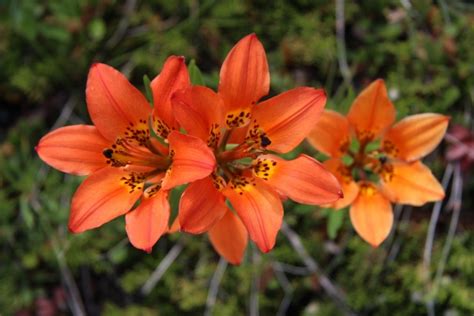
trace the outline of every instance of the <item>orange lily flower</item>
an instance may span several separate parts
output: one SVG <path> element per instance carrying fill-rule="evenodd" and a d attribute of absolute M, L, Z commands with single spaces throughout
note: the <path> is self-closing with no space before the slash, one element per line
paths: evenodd
<path fill-rule="evenodd" d="M 447 116 L 431 113 L 421 114 L 409 116 L 394 124 L 396 114 L 395 109 L 388 97 L 384 81 L 379 79 L 370 84 L 355 100 L 346 117 L 334 111 L 326 110 L 308 137 L 309 142 L 317 149 L 332 158 L 323 163 L 341 180 L 344 198 L 329 206 L 338 209 L 351 205 L 350 216 L 354 228 L 362 238 L 375 247 L 384 241 L 390 232 L 394 220 L 390 202 L 420 206 L 428 202 L 444 199 L 444 190 L 428 168 L 420 162 L 420 159 L 429 153 L 438 145 L 446 131 L 449 120 Z M 358 141 L 359 148 L 353 152 L 349 147 L 354 139 Z"/>
<path fill-rule="evenodd" d="M 77 125 L 60 128 L 51 132 L 43 137 L 36 148 L 40 158 L 51 166 L 64 172 L 77 175 L 88 175 L 84 182 L 80 185 L 72 199 L 69 229 L 76 233 L 98 227 L 125 213 L 126 231 L 130 241 L 136 247 L 149 252 L 163 233 L 167 231 L 170 208 L 168 197 L 169 190 L 176 186 L 206 177 L 214 170 L 216 164 L 214 154 L 201 139 L 174 131 L 179 127 L 171 114 L 171 94 L 190 85 L 189 76 L 182 57 L 171 56 L 166 62 L 161 73 L 151 83 L 155 105 L 154 110 L 142 94 L 119 72 L 113 68 L 104 64 L 96 64 L 91 67 L 87 81 L 86 98 L 89 113 L 94 125 Z M 151 136 L 151 127 L 158 137 Z M 137 207 L 131 210 L 138 200 L 140 202 Z"/>
<path fill-rule="evenodd" d="M 184 192 L 180 201 L 178 219 L 182 231 L 197 234 L 208 231 L 213 245 L 218 253 L 234 264 L 239 264 L 243 256 L 249 236 L 264 253 L 270 251 L 274 246 L 283 219 L 282 195 L 301 203 L 320 204 L 333 202 L 341 197 L 342 193 L 337 179 L 313 158 L 303 155 L 292 161 L 287 161 L 271 153 L 285 153 L 291 151 L 308 135 L 314 123 L 320 116 L 326 101 L 325 93 L 321 90 L 306 87 L 296 88 L 259 103 L 257 102 L 269 92 L 269 71 L 265 52 L 261 43 L 252 33 L 240 40 L 228 54 L 221 68 L 218 93 L 202 86 L 193 86 L 175 93 L 172 100 L 177 121 L 190 134 L 198 137 L 207 143 L 216 156 L 217 168 L 209 177 L 191 183 Z M 233 207 L 232 211 L 226 204 L 227 199 Z"/>

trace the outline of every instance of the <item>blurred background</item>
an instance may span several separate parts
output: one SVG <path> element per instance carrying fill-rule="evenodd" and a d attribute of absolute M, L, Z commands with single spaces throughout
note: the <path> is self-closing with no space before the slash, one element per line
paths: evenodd
<path fill-rule="evenodd" d="M 473 215 L 474 187 L 472 172 L 474 157 L 473 115 L 474 105 L 474 4 L 465 0 L 337 1 L 323 0 L 228 1 L 204 0 L 166 1 L 113 0 L 23 1 L 1 0 L 0 8 L 0 315 L 252 315 L 472 315 L 474 311 L 474 219 Z M 377 249 L 370 247 L 353 232 L 347 210 L 336 212 L 312 206 L 285 204 L 285 223 L 273 252 L 262 256 L 251 244 L 241 267 L 230 266 L 213 251 L 206 235 L 196 236 L 178 234 L 162 237 L 150 255 L 133 248 L 126 238 L 123 217 L 95 230 L 77 235 L 67 232 L 70 199 L 75 189 L 82 180 L 51 169 L 39 160 L 34 149 L 40 137 L 51 130 L 65 125 L 90 123 L 84 99 L 84 91 L 89 66 L 96 61 L 107 63 L 123 71 L 138 88 L 144 91 L 143 76 L 154 77 L 169 54 L 183 55 L 196 61 L 208 86 L 217 87 L 219 68 L 227 53 L 238 40 L 251 32 L 256 33 L 266 49 L 271 70 L 271 96 L 301 84 L 324 88 L 329 96 L 327 107 L 345 112 L 360 90 L 375 78 L 384 78 L 399 117 L 420 112 L 436 112 L 451 115 L 450 131 L 442 143 L 425 161 L 446 188 L 447 196 L 443 202 L 419 207 L 395 206 L 395 225 L 389 238 Z M 304 150 L 318 158 L 324 158 L 304 142 L 295 152 Z M 175 209 L 179 193 L 171 198 Z"/>

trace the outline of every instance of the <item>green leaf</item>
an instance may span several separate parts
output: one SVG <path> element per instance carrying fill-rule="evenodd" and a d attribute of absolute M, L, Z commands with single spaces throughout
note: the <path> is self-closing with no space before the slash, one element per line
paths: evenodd
<path fill-rule="evenodd" d="M 143 80 L 145 88 L 146 96 L 149 101 L 149 102 L 153 108 L 154 105 L 153 100 L 153 95 L 151 89 L 151 82 L 148 76 L 146 74 L 143 76 Z"/>
<path fill-rule="evenodd" d="M 196 64 L 194 59 L 192 59 L 189 64 L 188 67 L 188 69 L 191 81 L 193 85 L 205 85 L 204 82 L 203 77 L 200 70 Z"/>
<path fill-rule="evenodd" d="M 337 235 L 338 232 L 342 226 L 344 218 L 344 212 L 340 210 L 336 211 L 330 210 L 328 213 L 328 218 L 327 227 L 328 235 L 331 239 L 335 239 Z"/>

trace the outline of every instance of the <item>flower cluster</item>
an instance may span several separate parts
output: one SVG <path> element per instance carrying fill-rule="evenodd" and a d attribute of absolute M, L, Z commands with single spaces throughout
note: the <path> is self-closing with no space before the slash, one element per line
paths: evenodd
<path fill-rule="evenodd" d="M 338 179 L 315 159 L 303 154 L 293 160 L 287 161 L 277 155 L 292 150 L 307 137 L 320 117 L 326 102 L 326 95 L 322 90 L 306 87 L 296 88 L 261 102 L 258 101 L 269 93 L 270 80 L 266 55 L 262 45 L 255 35 L 251 34 L 239 41 L 229 53 L 221 68 L 219 85 L 217 93 L 204 86 L 191 85 L 188 72 L 182 57 L 170 56 L 164 65 L 161 74 L 151 82 L 154 106 L 116 70 L 104 64 L 96 64 L 91 67 L 87 81 L 86 98 L 89 114 L 94 125 L 75 125 L 56 129 L 42 138 L 36 149 L 42 160 L 55 168 L 67 173 L 87 176 L 72 198 L 69 228 L 72 232 L 80 232 L 97 227 L 121 215 L 125 215 L 126 231 L 130 241 L 135 247 L 149 251 L 161 236 L 169 230 L 170 207 L 168 197 L 170 190 L 184 184 L 188 184 L 180 199 L 178 217 L 173 226 L 185 232 L 196 234 L 208 232 L 215 249 L 231 263 L 238 264 L 242 259 L 249 236 L 264 253 L 272 249 L 283 218 L 282 199 L 289 198 L 297 202 L 315 205 L 335 203 L 343 196 Z"/>
<path fill-rule="evenodd" d="M 447 129 L 449 118 L 441 114 L 428 113 L 409 116 L 394 124 L 396 114 L 395 109 L 388 97 L 386 88 L 383 80 L 375 80 L 355 99 L 346 117 L 331 110 L 326 110 L 307 139 L 317 149 L 331 158 L 323 164 L 337 176 L 343 188 L 344 198 L 331 204 L 332 208 L 339 209 L 351 205 L 350 212 L 351 221 L 358 234 L 371 245 L 378 246 L 389 235 L 393 222 L 393 214 L 390 202 L 420 206 L 428 202 L 444 199 L 444 190 L 428 168 L 420 162 L 421 158 L 430 153 L 441 141 Z"/>

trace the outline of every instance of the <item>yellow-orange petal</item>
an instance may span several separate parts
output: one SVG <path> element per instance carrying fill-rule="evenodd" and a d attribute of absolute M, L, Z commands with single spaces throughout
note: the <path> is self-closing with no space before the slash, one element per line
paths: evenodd
<path fill-rule="evenodd" d="M 189 134 L 200 138 L 206 142 L 210 141 L 211 133 L 220 133 L 220 130 L 223 126 L 223 102 L 220 96 L 210 89 L 203 86 L 192 86 L 190 88 L 176 92 L 173 96 L 172 100 L 174 112 L 176 118 L 180 124 L 186 131 Z M 218 135 L 213 136 L 218 137 Z"/>
<path fill-rule="evenodd" d="M 263 155 L 258 157 L 254 164 L 253 172 L 255 176 L 262 179 L 280 193 L 299 203 L 318 205 L 330 203 L 342 198 L 343 194 L 339 182 L 333 174 L 326 170 L 324 166 L 315 159 L 303 154 L 291 161 L 287 161 L 274 155 Z"/>
<path fill-rule="evenodd" d="M 373 184 L 368 182 L 360 182 L 360 191 L 358 196 L 350 208 L 350 215 L 351 221 L 355 229 L 359 236 L 374 247 L 378 246 L 386 239 L 390 232 L 393 224 L 393 214 L 391 205 L 389 200 L 385 198 Z"/>
<path fill-rule="evenodd" d="M 395 119 L 396 113 L 394 106 L 388 97 L 384 81 L 380 79 L 373 82 L 360 93 L 353 103 L 347 116 L 349 122 L 356 133 L 356 135 L 360 141 L 365 142 L 371 141 L 381 135 L 386 129 L 392 125 Z"/>
<path fill-rule="evenodd" d="M 184 57 L 180 56 L 169 56 L 163 66 L 161 73 L 152 80 L 151 85 L 153 96 L 154 107 L 153 112 L 154 117 L 162 120 L 170 128 L 178 129 L 178 125 L 174 117 L 171 101 L 172 94 L 178 90 L 185 89 L 191 85 L 188 71 L 185 62 Z"/>
<path fill-rule="evenodd" d="M 181 230 L 189 233 L 198 234 L 208 231 L 225 213 L 228 209 L 225 202 L 225 197 L 216 188 L 210 176 L 205 178 L 191 183 L 182 194 L 179 205 L 179 219 Z"/>
<path fill-rule="evenodd" d="M 215 250 L 230 263 L 235 265 L 239 265 L 243 258 L 248 242 L 248 234 L 246 229 L 240 219 L 229 210 L 223 216 L 209 231 L 209 238 Z"/>
<path fill-rule="evenodd" d="M 199 138 L 189 135 L 185 135 L 175 131 L 174 131 L 169 134 L 168 139 L 170 147 L 170 152 L 172 152 L 172 163 L 167 172 L 162 184 L 162 189 L 168 190 L 176 186 L 204 178 L 208 176 L 214 169 L 216 165 L 215 157 L 211 149 Z"/>
<path fill-rule="evenodd" d="M 344 165 L 340 159 L 334 158 L 326 161 L 322 164 L 334 175 L 335 175 L 341 185 L 344 197 L 332 203 L 325 206 L 329 207 L 336 209 L 340 209 L 348 206 L 355 200 L 358 195 L 359 191 L 359 187 L 353 178 L 348 168 Z"/>
<path fill-rule="evenodd" d="M 323 90 L 306 87 L 300 87 L 285 92 L 269 99 L 257 105 L 252 112 L 252 124 L 249 133 L 256 133 L 263 131 L 271 143 L 265 148 L 283 153 L 290 151 L 303 141 L 317 122 L 322 112 L 326 102 L 326 96 Z"/>
<path fill-rule="evenodd" d="M 85 125 L 73 125 L 59 128 L 49 133 L 42 137 L 36 149 L 40 158 L 49 165 L 63 172 L 78 175 L 87 175 L 106 166 L 106 159 L 102 152 L 111 144 L 98 131 L 95 126 Z"/>
<path fill-rule="evenodd" d="M 134 189 L 124 182 L 124 178 L 128 177 L 128 174 L 116 168 L 106 167 L 91 174 L 79 187 L 72 198 L 69 222 L 69 228 L 72 232 L 77 233 L 94 228 L 98 227 L 129 211 L 142 193 L 143 185 L 138 183 Z"/>
<path fill-rule="evenodd" d="M 420 206 L 428 202 L 438 201 L 443 199 L 445 194 L 441 185 L 433 175 L 430 169 L 419 161 L 417 161 L 410 163 L 398 162 L 392 163 L 393 169 L 392 174 L 389 174 L 381 178 L 382 193 L 394 203 L 406 204 Z"/>
<path fill-rule="evenodd" d="M 391 156 L 407 161 L 413 161 L 419 159 L 432 151 L 441 141 L 447 129 L 449 121 L 449 117 L 440 114 L 430 113 L 425 113 L 406 117 L 391 127 L 384 136 L 382 143 L 385 151 Z"/>
<path fill-rule="evenodd" d="M 117 137 L 125 133 L 128 127 L 132 124 L 139 124 L 141 119 L 147 121 L 151 111 L 150 105 L 140 91 L 135 88 L 126 78 L 122 73 L 107 65 L 98 63 L 93 65 L 90 69 L 87 82 L 86 95 L 86 99 L 89 113 L 92 120 L 99 131 L 108 140 L 115 141 Z"/>
<path fill-rule="evenodd" d="M 168 191 L 161 190 L 151 197 L 143 197 L 138 207 L 125 215 L 126 224 L 125 228 L 130 242 L 135 247 L 150 253 L 152 248 L 158 240 L 168 229 L 168 222 L 170 214 L 170 206 L 168 200 Z"/>
<path fill-rule="evenodd" d="M 181 228 L 180 227 L 179 220 L 177 216 L 172 223 L 171 225 L 166 232 L 166 233 L 171 234 L 179 232 Z"/>
<path fill-rule="evenodd" d="M 268 94 L 269 91 L 270 79 L 266 55 L 263 46 L 255 34 L 250 34 L 240 40 L 231 50 L 224 61 L 220 73 L 220 78 L 218 90 L 224 101 L 226 112 L 230 112 L 240 110 L 248 110 L 262 97 Z"/>
<path fill-rule="evenodd" d="M 332 110 L 324 110 L 318 122 L 317 122 L 308 136 L 307 139 L 311 145 L 321 152 L 331 157 L 339 157 L 345 154 L 348 148 L 350 140 L 350 128 L 349 123 L 346 117 Z"/>
<path fill-rule="evenodd" d="M 276 241 L 276 237 L 281 226 L 283 217 L 283 209 L 282 204 L 278 195 L 270 186 L 257 178 L 243 177 L 239 177 L 232 180 L 223 192 L 230 202 L 247 229 L 251 239 L 255 242 L 261 251 L 266 253 L 274 247 Z"/>

